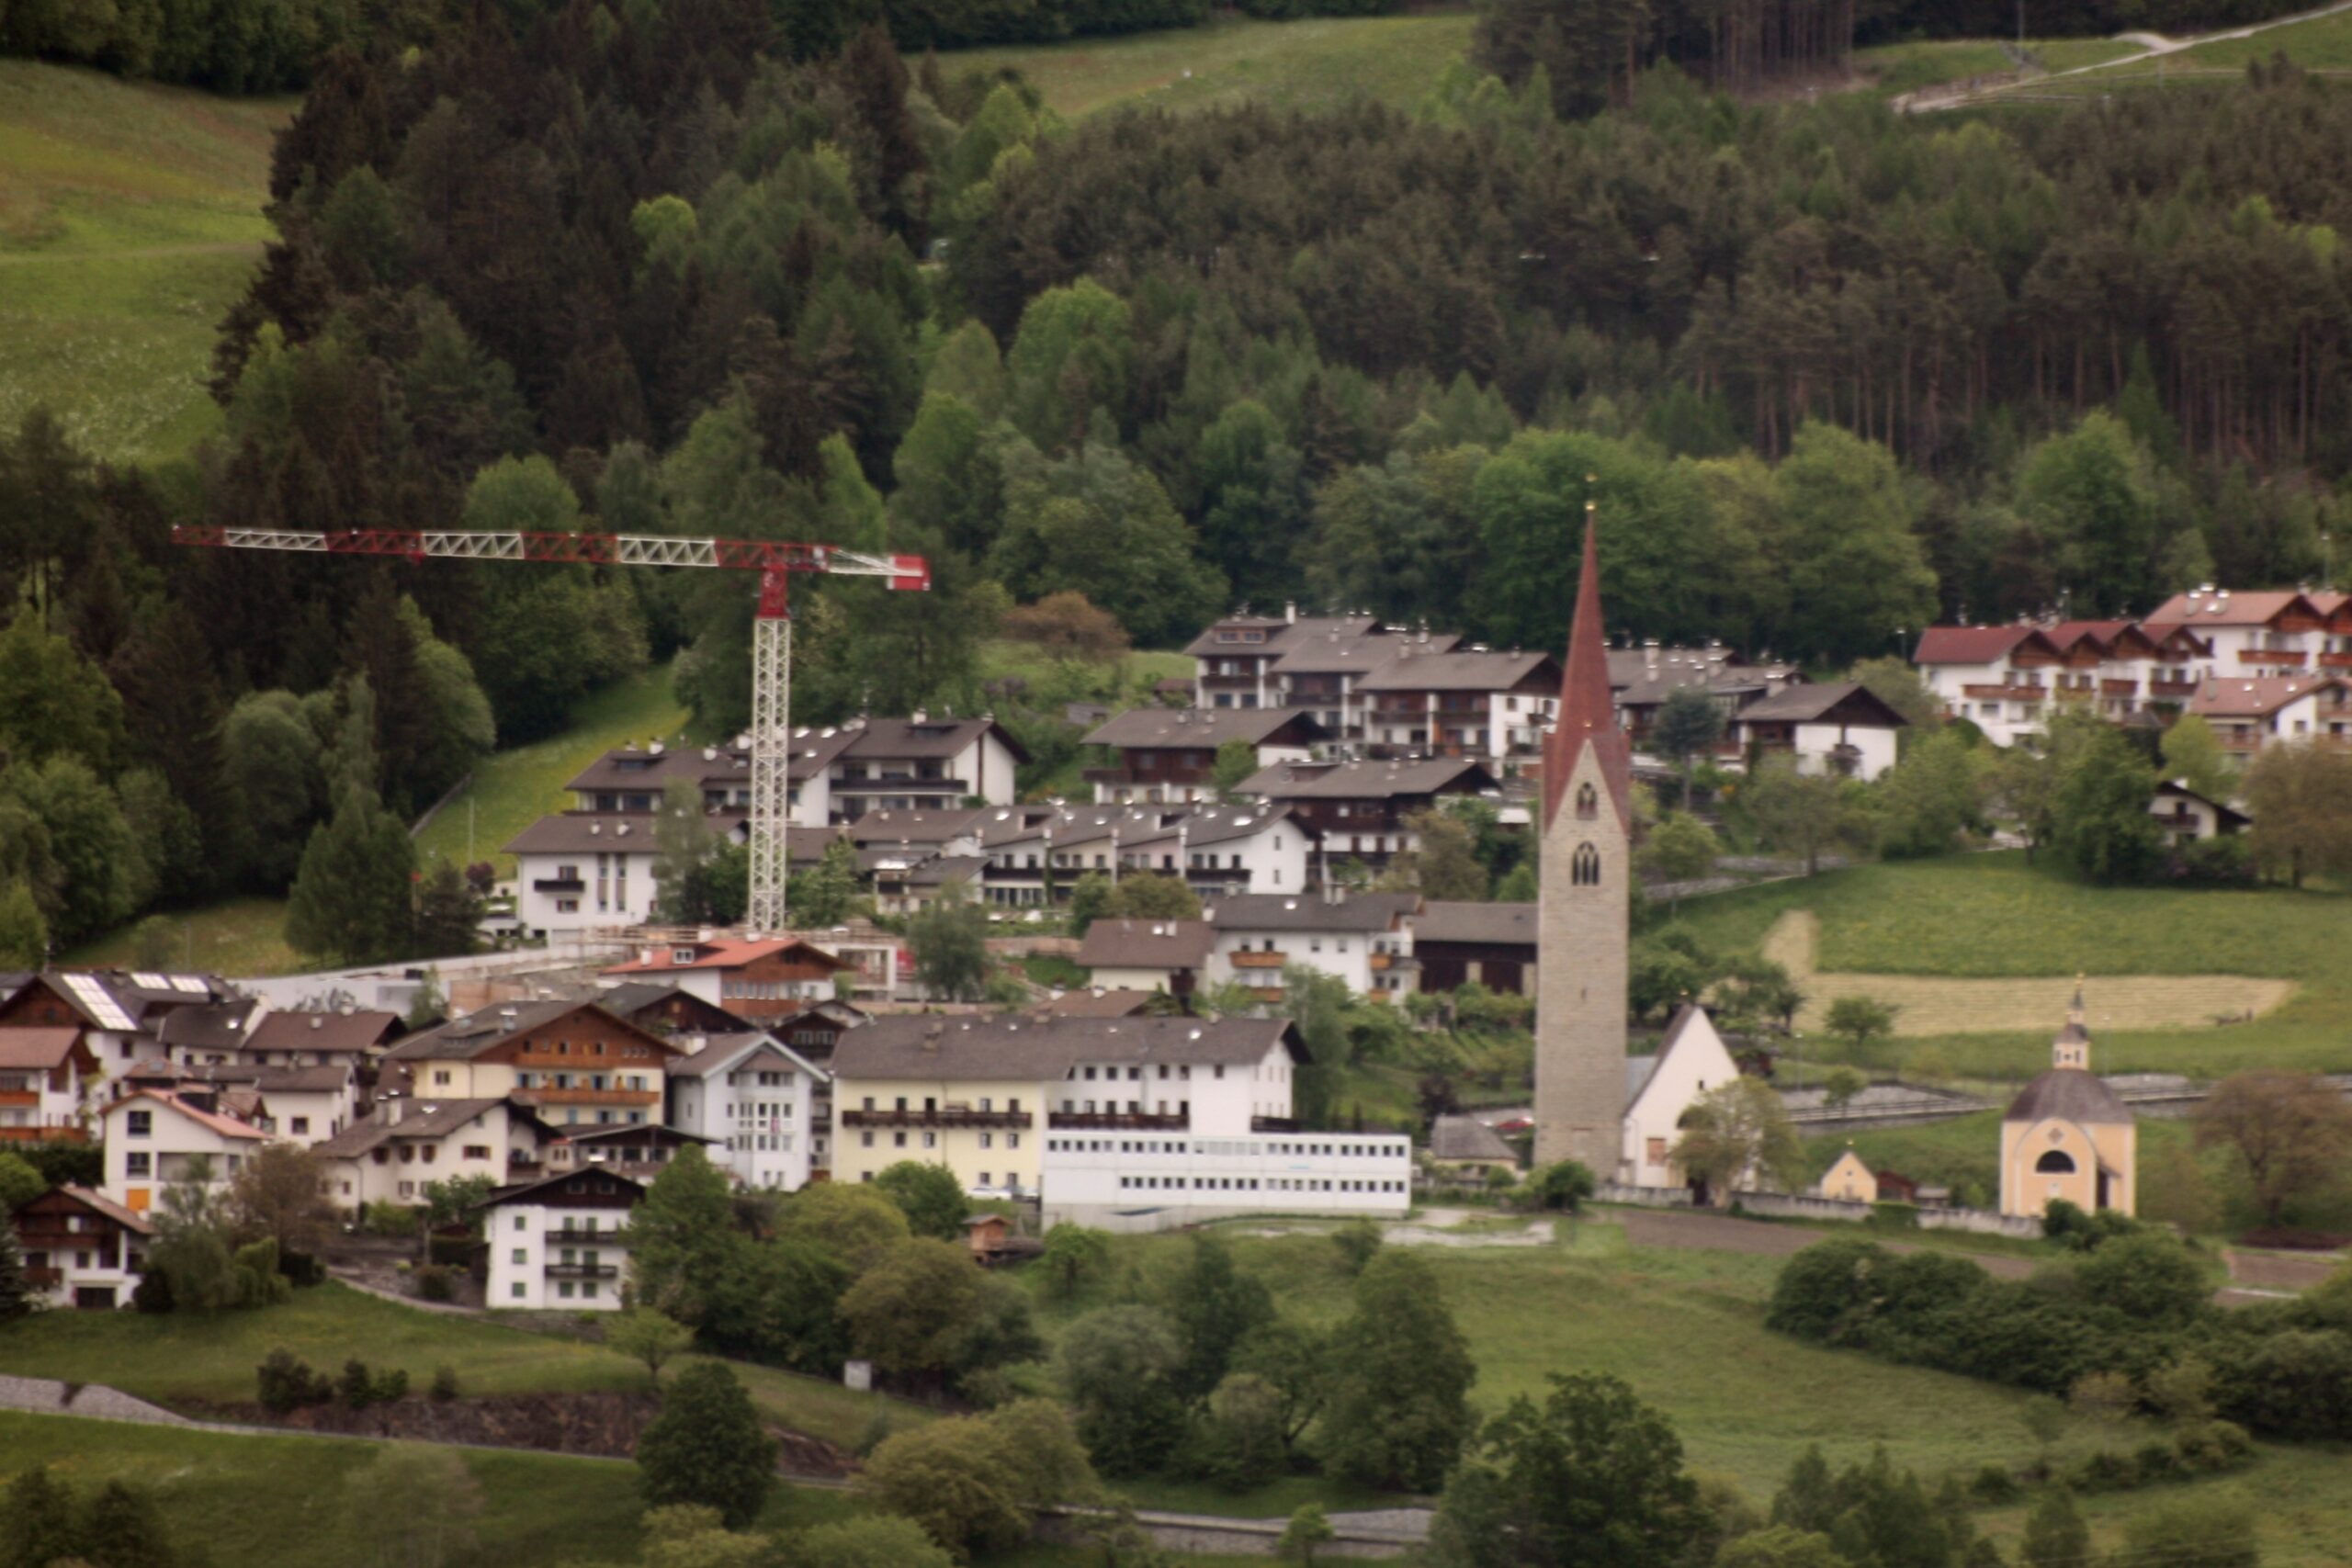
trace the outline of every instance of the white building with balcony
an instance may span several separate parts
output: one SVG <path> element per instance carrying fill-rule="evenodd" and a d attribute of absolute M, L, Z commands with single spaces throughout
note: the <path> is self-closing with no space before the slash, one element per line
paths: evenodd
<path fill-rule="evenodd" d="M 0 1028 L 0 1141 L 77 1140 L 87 1135 L 89 1099 L 96 1082 L 97 1062 L 77 1026 Z"/>
<path fill-rule="evenodd" d="M 1218 899 L 1204 910 L 1214 933 L 1205 976 L 1212 986 L 1238 982 L 1254 989 L 1264 1001 L 1279 1001 L 1283 990 L 1283 970 L 1293 964 L 1334 976 L 1360 995 L 1384 994 L 1392 988 L 1382 983 L 1413 950 L 1408 922 L 1421 903 L 1415 894 L 1351 893 L 1334 885 L 1313 893 L 1249 895 Z"/>
<path fill-rule="evenodd" d="M 2304 742 L 2335 749 L 2352 749 L 2352 677 L 2327 675 L 2214 679 L 2204 683 L 2188 710 L 2206 719 L 2224 750 L 2241 761 L 2247 761 L 2266 748 L 2283 743 Z"/>
<path fill-rule="evenodd" d="M 618 1311 L 627 1304 L 630 1214 L 646 1192 L 642 1184 L 613 1171 L 590 1169 L 549 1176 L 501 1190 L 475 1209 L 481 1216 L 488 1252 L 486 1305 L 498 1310 Z"/>
<path fill-rule="evenodd" d="M 826 1103 L 830 1077 L 764 1031 L 684 1037 L 692 1054 L 672 1064 L 667 1076 L 669 1127 L 709 1141 L 708 1156 L 746 1187 L 790 1191 L 808 1183 L 826 1129 L 818 1124 L 818 1106 Z"/>

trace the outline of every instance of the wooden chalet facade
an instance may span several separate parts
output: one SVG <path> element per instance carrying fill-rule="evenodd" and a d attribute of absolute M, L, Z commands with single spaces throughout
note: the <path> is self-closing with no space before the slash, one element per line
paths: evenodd
<path fill-rule="evenodd" d="M 141 1271 L 152 1226 L 139 1215 L 94 1191 L 69 1186 L 52 1188 L 19 1205 L 13 1213 L 28 1288 L 52 1305 L 105 1311 L 128 1304 L 137 1275 Z"/>

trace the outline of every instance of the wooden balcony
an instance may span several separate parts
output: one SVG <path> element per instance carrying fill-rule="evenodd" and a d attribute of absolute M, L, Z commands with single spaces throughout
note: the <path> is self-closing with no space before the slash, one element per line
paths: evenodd
<path fill-rule="evenodd" d="M 2132 679 L 2109 679 L 2100 680 L 2099 690 L 2102 694 L 2109 696 L 2132 696 L 2138 694 L 2139 682 Z"/>
<path fill-rule="evenodd" d="M 2045 700 L 2050 695 L 2047 689 L 2038 685 L 1985 684 L 1962 684 L 1962 694 L 1972 698 L 2036 703 Z"/>
<path fill-rule="evenodd" d="M 2243 663 L 2281 667 L 2299 668 L 2305 664 L 2308 657 L 2305 651 L 2299 649 L 2240 649 L 2237 659 Z"/>
<path fill-rule="evenodd" d="M 1374 972 L 1382 972 L 1390 969 L 1396 961 L 1395 955 L 1385 953 L 1375 953 L 1369 955 L 1368 960 L 1369 968 Z"/>
<path fill-rule="evenodd" d="M 19 1108 L 37 1108 L 40 1098 L 40 1091 L 33 1089 L 0 1089 L 0 1107 Z"/>
<path fill-rule="evenodd" d="M 560 1226 L 543 1231 L 543 1239 L 550 1243 L 590 1246 L 609 1245 L 622 1247 L 629 1245 L 629 1233 L 624 1230 L 607 1229 L 588 1229 Z"/>
<path fill-rule="evenodd" d="M 23 1277 L 28 1289 L 33 1292 L 43 1292 L 58 1288 L 63 1281 L 62 1270 L 55 1267 L 28 1267 L 23 1269 Z"/>
<path fill-rule="evenodd" d="M 2153 699 L 2183 700 L 2195 696 L 2200 683 L 2194 679 L 2181 680 L 2169 680 L 2153 677 L 2148 683 L 2148 693 Z"/>
<path fill-rule="evenodd" d="M 617 1279 L 619 1272 L 618 1265 L 600 1263 L 592 1264 L 558 1262 L 545 1265 L 544 1277 L 553 1280 L 598 1280 Z"/>
<path fill-rule="evenodd" d="M 1288 962 L 1288 955 L 1283 951 L 1240 950 L 1232 953 L 1229 960 L 1233 967 L 1239 969 L 1282 969 Z"/>
<path fill-rule="evenodd" d="M 1033 1123 L 1031 1112 L 1016 1109 L 1002 1111 L 886 1109 L 882 1110 L 844 1110 L 836 1113 L 840 1125 L 845 1128 L 1002 1129 L 1025 1130 Z"/>
<path fill-rule="evenodd" d="M 2323 652 L 2317 655 L 2317 662 L 2322 668 L 2352 670 L 2352 649 L 2343 651 Z"/>
<path fill-rule="evenodd" d="M 514 1098 L 526 1104 L 548 1105 L 647 1108 L 658 1106 L 663 1098 L 659 1090 L 645 1090 L 537 1086 L 514 1090 Z"/>

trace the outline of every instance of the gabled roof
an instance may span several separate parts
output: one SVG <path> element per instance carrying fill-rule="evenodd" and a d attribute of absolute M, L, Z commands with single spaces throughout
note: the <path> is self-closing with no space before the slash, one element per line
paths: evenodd
<path fill-rule="evenodd" d="M 1266 893 L 1237 895 L 1218 899 L 1206 911 L 1209 925 L 1220 932 L 1242 931 L 1373 933 L 1386 931 L 1419 907 L 1419 896 L 1410 893 L 1357 893 L 1335 899 L 1323 893 L 1301 893 L 1294 895 Z"/>
<path fill-rule="evenodd" d="M 1386 634 L 1374 628 L 1358 633 L 1331 632 L 1285 637 L 1272 670 L 1284 675 L 1351 674 L 1375 671 L 1401 656 L 1408 657 L 1450 652 L 1463 641 L 1459 634 L 1420 631 Z"/>
<path fill-rule="evenodd" d="M 1283 1020 L 1127 1017 L 1116 1019 L 993 1015 L 902 1014 L 883 1018 L 842 1035 L 831 1066 L 835 1080 L 1058 1082 L 1079 1063 L 1171 1064 L 1244 1066 L 1257 1063 L 1276 1048 L 1286 1049 L 1295 1062 L 1309 1060 L 1293 1025 Z"/>
<path fill-rule="evenodd" d="M 1239 785 L 1239 793 L 1277 800 L 1309 799 L 1348 800 L 1429 795 L 1443 792 L 1477 792 L 1496 787 L 1494 778 L 1479 761 L 1467 759 L 1423 758 L 1391 761 L 1351 761 L 1340 763 L 1279 763 L 1260 772 Z"/>
<path fill-rule="evenodd" d="M 1414 922 L 1415 942 L 1533 946 L 1536 942 L 1536 904 L 1515 902 L 1430 901 Z"/>
<path fill-rule="evenodd" d="M 1580 757 L 1590 748 L 1622 828 L 1631 830 L 1631 749 L 1619 721 L 1611 689 L 1600 587 L 1596 524 L 1589 506 L 1577 599 L 1569 633 L 1569 648 L 1555 724 L 1544 741 L 1542 771 L 1544 799 L 1542 824 L 1549 824 L 1555 817 Z"/>
<path fill-rule="evenodd" d="M 1193 657 L 1251 655 L 1280 651 L 1315 638 L 1335 636 L 1343 638 L 1375 635 L 1381 624 L 1374 617 L 1358 615 L 1293 618 L 1238 615 L 1222 618 L 1199 634 L 1182 651 Z M 1221 630 L 1260 631 L 1265 634 L 1262 643 L 1219 642 L 1216 634 Z"/>
<path fill-rule="evenodd" d="M 1074 960 L 1082 967 L 1198 969 L 1205 962 L 1214 936 L 1209 921 L 1191 919 L 1163 920 L 1117 919 L 1094 920 L 1090 926 Z"/>
<path fill-rule="evenodd" d="M 2139 624 L 2130 620 L 2076 620 L 2055 623 L 2044 628 L 2044 635 L 2063 652 L 2070 652 L 2086 641 L 2104 657 L 2112 657 L 2118 643 L 2134 639 L 2153 646 L 2154 639 L 2140 629 Z"/>
<path fill-rule="evenodd" d="M 593 1011 L 668 1054 L 677 1054 L 682 1049 L 673 1042 L 643 1028 L 590 1000 L 560 999 L 486 1007 L 404 1039 L 385 1054 L 387 1061 L 471 1060 L 515 1035 L 530 1032 L 575 1012 Z"/>
<path fill-rule="evenodd" d="M 715 1074 L 733 1070 L 738 1064 L 764 1053 L 777 1055 L 823 1083 L 830 1076 L 777 1039 L 771 1031 L 758 1030 L 709 1036 L 701 1049 L 667 1067 L 669 1077 L 707 1078 Z"/>
<path fill-rule="evenodd" d="M 1143 1014 L 1157 993 L 1129 988 L 1093 987 L 1069 991 L 1025 1010 L 1034 1016 L 1081 1018 L 1121 1018 Z"/>
<path fill-rule="evenodd" d="M 2062 657 L 2062 649 L 2038 628 L 2030 625 L 1930 626 L 1922 632 L 1913 660 L 1916 664 L 1982 665 L 1994 663 L 2030 642 L 2053 658 Z"/>
<path fill-rule="evenodd" d="M 1142 707 L 1116 715 L 1084 737 L 1083 744 L 1137 749 L 1196 748 L 1212 750 L 1235 739 L 1254 746 L 1284 736 L 1301 746 L 1323 738 L 1326 733 L 1312 711 L 1301 708 L 1263 707 L 1190 708 Z"/>
<path fill-rule="evenodd" d="M 2200 716 L 2236 718 L 2265 717 L 2316 692 L 2332 690 L 2352 694 L 2352 685 L 2342 677 L 2302 675 L 2254 677 L 2219 676 L 2206 680 L 2190 700 L 2188 711 Z"/>
<path fill-rule="evenodd" d="M 594 999 L 607 1011 L 633 1021 L 637 1016 L 650 1009 L 677 998 L 685 997 L 695 1010 L 718 1013 L 732 1018 L 724 1009 L 674 985 L 655 981 L 637 981 L 612 986 L 599 992 Z"/>
<path fill-rule="evenodd" d="M 1693 1003 L 1683 1003 L 1676 1011 L 1646 1071 L 1631 1087 L 1625 1110 L 1629 1115 L 1651 1085 L 1658 1080 L 1658 1071 L 1679 1049 L 1699 1049 L 1702 1042 L 1712 1042 L 1728 1063 L 1731 1057 L 1704 1009 Z"/>
<path fill-rule="evenodd" d="M 277 1093 L 334 1093 L 351 1086 L 356 1073 L 352 1065 L 289 1067 L 266 1066 L 244 1063 L 187 1065 L 151 1063 L 132 1065 L 122 1073 L 121 1081 L 171 1089 L 173 1085 L 245 1086 L 266 1096 Z"/>
<path fill-rule="evenodd" d="M 686 970 L 720 970 L 742 967 L 759 960 L 789 953 L 797 959 L 818 963 L 833 970 L 848 969 L 852 964 L 800 938 L 786 937 L 752 940 L 737 940 L 650 944 L 650 956 L 604 969 L 605 975 L 676 972 Z M 690 961 L 679 962 L 675 954 L 691 950 L 695 955 Z"/>
<path fill-rule="evenodd" d="M 951 809 L 879 809 L 870 811 L 847 827 L 846 835 L 852 843 L 861 848 L 877 844 L 936 844 L 977 834 L 985 812 L 981 807 Z"/>
<path fill-rule="evenodd" d="M 401 1027 L 401 1016 L 384 1010 L 272 1010 L 250 1030 L 243 1048 L 257 1052 L 311 1051 L 359 1055 L 380 1045 Z"/>
<path fill-rule="evenodd" d="M 1860 682 L 1845 682 L 1822 684 L 1801 684 L 1784 687 L 1740 709 L 1736 716 L 1738 723 L 1770 722 L 1805 723 L 1822 720 L 1834 714 L 1841 722 L 1892 728 L 1907 728 L 1907 720 Z"/>
<path fill-rule="evenodd" d="M 237 1119 L 198 1108 L 173 1093 L 157 1089 L 139 1089 L 119 1098 L 107 1105 L 105 1114 L 109 1117 L 117 1111 L 141 1101 L 150 1101 L 175 1111 L 223 1136 L 266 1142 L 267 1135 L 262 1130 Z"/>
<path fill-rule="evenodd" d="M 2252 818 L 2222 802 L 2189 788 L 2184 782 L 2177 780 L 2159 781 L 2154 792 L 2154 799 L 2159 800 L 2169 798 L 2191 801 L 2200 804 L 2216 813 L 2218 821 L 2223 825 L 2247 826 L 2252 822 Z"/>
<path fill-rule="evenodd" d="M 611 852 L 650 854 L 657 852 L 655 814 L 571 810 L 539 818 L 502 847 L 509 854 L 541 854 Z M 715 830 L 725 830 L 742 819 L 745 813 L 722 811 L 709 814 Z"/>
<path fill-rule="evenodd" d="M 1012 734 L 989 716 L 957 720 L 945 718 L 868 718 L 854 725 L 845 755 L 867 759 L 950 760 L 990 733 L 1019 761 L 1028 761 L 1028 752 Z"/>
<path fill-rule="evenodd" d="M 1365 692 L 1464 691 L 1509 692 L 1532 678 L 1557 679 L 1559 667 L 1549 653 L 1511 650 L 1499 652 L 1456 649 L 1443 652 L 1415 652 L 1386 661 L 1357 682 L 1357 689 Z"/>
<path fill-rule="evenodd" d="M 1275 805 L 1261 805 L 1254 807 L 1204 807 L 1182 818 L 1182 829 L 1189 848 L 1249 839 L 1280 824 L 1305 829 L 1285 807 Z"/>
<path fill-rule="evenodd" d="M 2233 592 L 2225 589 L 2210 592 L 2199 590 L 2175 595 L 2143 619 L 2151 626 L 2188 626 L 2191 629 L 2221 626 L 2266 626 L 2288 612 L 2298 609 L 2324 620 L 2327 609 L 2299 590 Z"/>
<path fill-rule="evenodd" d="M 1471 1114 L 1439 1115 L 1431 1124 L 1430 1145 L 1430 1156 L 1439 1160 L 1462 1161 L 1476 1160 L 1518 1163 L 1515 1152 L 1500 1134 Z"/>
<path fill-rule="evenodd" d="M 531 1181 L 501 1188 L 481 1202 L 471 1206 L 475 1211 L 514 1203 L 530 1201 L 534 1196 L 571 1182 L 596 1180 L 614 1184 L 613 1196 L 632 1207 L 645 1196 L 645 1185 L 602 1166 L 586 1170 L 578 1170 L 548 1176 Z M 585 1187 L 576 1190 L 584 1192 L 588 1190 Z"/>
<path fill-rule="evenodd" d="M 0 1069 L 54 1071 L 73 1055 L 83 1036 L 80 1029 L 63 1026 L 30 1026 L 23 1027 L 0 1027 Z"/>
<path fill-rule="evenodd" d="M 246 1043 L 248 1030 L 254 1026 L 255 1012 L 265 1007 L 257 998 L 241 998 L 223 1002 L 194 1005 L 174 1010 L 160 1021 L 156 1032 L 157 1042 L 167 1049 L 213 1050 L 241 1049 Z"/>
<path fill-rule="evenodd" d="M 102 1193 L 87 1188 L 70 1184 L 63 1184 L 50 1190 L 52 1193 L 63 1195 L 91 1211 L 139 1235 L 146 1235 L 153 1234 L 153 1227 L 148 1217 L 115 1201 Z"/>
<path fill-rule="evenodd" d="M 399 1120 L 388 1124 L 377 1119 L 380 1110 L 311 1147 L 313 1154 L 322 1158 L 355 1158 L 388 1142 L 436 1141 L 462 1131 L 491 1111 L 503 1108 L 511 1118 L 526 1118 L 546 1131 L 547 1123 L 528 1109 L 502 1099 L 485 1098 L 419 1100 L 390 1102 L 402 1109 Z"/>

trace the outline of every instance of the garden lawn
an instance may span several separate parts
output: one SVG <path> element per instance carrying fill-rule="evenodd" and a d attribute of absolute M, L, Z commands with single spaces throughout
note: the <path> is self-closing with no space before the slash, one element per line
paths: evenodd
<path fill-rule="evenodd" d="M 490 860 L 503 878 L 514 874 L 514 861 L 500 850 L 538 818 L 569 808 L 573 801 L 563 786 L 604 752 L 625 743 L 680 743 L 687 711 L 672 694 L 670 666 L 657 665 L 590 695 L 577 705 L 571 728 L 548 739 L 496 752 L 474 769 L 471 783 L 453 795 L 415 837 L 421 864 L 447 857 L 461 863 Z"/>
<path fill-rule="evenodd" d="M 1873 864 L 1685 902 L 1680 923 L 1722 954 L 1753 952 L 1785 911 L 1811 910 L 1819 921 L 1816 963 L 1824 971 L 1969 978 L 2088 976 L 2086 992 L 2098 1069 L 2168 1071 L 2211 1078 L 2254 1066 L 2352 1071 L 2352 896 L 2271 887 L 2252 889 L 2101 888 L 2008 852 Z M 2285 1004 L 2248 1023 L 2110 1031 L 2100 1028 L 2099 976 L 2237 974 L 2290 980 L 2297 987 Z M 2047 1032 L 1908 1037 L 1894 1042 L 1887 1066 L 1928 1056 L 1961 1077 L 2019 1082 L 2048 1065 L 2047 1046 L 2064 1017 L 2052 1017 Z"/>
<path fill-rule="evenodd" d="M 296 973 L 309 966 L 283 940 L 286 900 L 248 896 L 194 909 L 160 911 L 62 954 L 62 963 L 79 967 L 137 967 L 137 926 L 148 918 L 161 919 L 169 940 L 168 965 L 170 969 L 241 977 Z"/>
<path fill-rule="evenodd" d="M 1417 104 L 1468 44 L 1475 17 L 1467 12 L 1271 22 L 1228 17 L 1199 27 L 1040 45 L 954 51 L 940 56 L 941 68 L 952 77 L 967 70 L 1018 70 L 1058 113 L 1073 118 L 1128 104 L 1184 110 L 1260 101 L 1280 108 L 1314 110 L 1365 96 L 1405 108 Z"/>
<path fill-rule="evenodd" d="M 176 457 L 219 426 L 220 413 L 205 390 L 216 327 L 241 292 L 271 231 L 265 215 L 272 135 L 294 109 L 293 99 L 238 100 L 120 79 L 96 71 L 17 60 L 0 61 L 0 426 L 12 430 L 29 408 L 47 403 L 79 443 L 100 457 L 119 460 Z"/>

